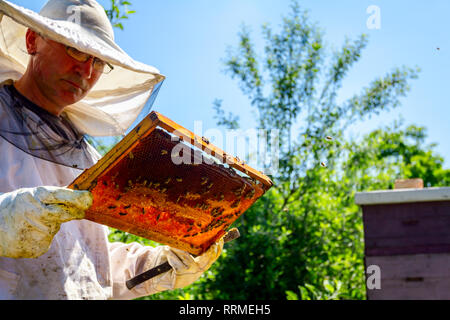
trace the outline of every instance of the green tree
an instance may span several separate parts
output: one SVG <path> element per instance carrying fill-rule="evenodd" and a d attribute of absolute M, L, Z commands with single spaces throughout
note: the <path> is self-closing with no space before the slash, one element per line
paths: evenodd
<path fill-rule="evenodd" d="M 337 99 L 343 81 L 351 68 L 359 61 L 368 41 L 365 34 L 353 40 L 347 38 L 339 50 L 328 53 L 319 27 L 310 21 L 308 12 L 293 1 L 290 15 L 285 17 L 277 34 L 268 24 L 262 27 L 265 45 L 263 54 L 255 50 L 248 29 L 244 26 L 239 34 L 239 45 L 229 50 L 225 63 L 226 70 L 249 98 L 257 113 L 258 129 L 279 129 L 283 133 L 279 138 L 280 170 L 273 178 L 275 186 L 240 218 L 237 224 L 242 234 L 241 239 L 227 246 L 225 253 L 211 271 L 212 281 L 203 281 L 198 284 L 202 292 L 213 298 L 232 299 L 363 299 L 365 295 L 363 251 L 363 228 L 360 208 L 354 204 L 354 192 L 390 188 L 396 178 L 420 177 L 433 186 L 449 183 L 449 171 L 442 169 L 443 160 L 432 151 L 432 146 L 423 145 L 426 134 L 425 129 L 411 126 L 401 130 L 399 124 L 377 130 L 366 136 L 360 141 L 344 141 L 344 135 L 349 125 L 398 106 L 401 98 L 408 92 L 410 80 L 418 78 L 419 68 L 398 67 L 377 78 L 344 102 L 338 104 Z M 215 100 L 218 124 L 236 126 L 237 117 L 229 114 L 226 118 L 220 100 Z"/>
<path fill-rule="evenodd" d="M 113 26 L 113 27 L 118 28 L 124 31 L 124 27 L 121 21 L 124 20 L 128 19 L 131 14 L 135 13 L 135 11 L 133 10 L 129 10 L 129 7 L 132 5 L 131 2 L 123 0 L 111 0 L 111 5 L 109 9 L 105 9 L 105 11 Z"/>

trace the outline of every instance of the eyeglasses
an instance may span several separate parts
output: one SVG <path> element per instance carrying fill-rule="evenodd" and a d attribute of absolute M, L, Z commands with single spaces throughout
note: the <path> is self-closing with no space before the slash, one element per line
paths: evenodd
<path fill-rule="evenodd" d="M 65 46 L 66 51 L 69 56 L 78 61 L 84 63 L 88 61 L 92 56 L 86 53 L 80 51 L 74 48 L 69 46 Z M 105 74 L 109 74 L 114 68 L 112 65 L 98 58 L 94 57 L 93 64 L 94 69 Z"/>
<path fill-rule="evenodd" d="M 100 59 L 86 53 L 82 52 L 75 48 L 69 46 L 65 46 L 66 52 L 69 56 L 78 61 L 84 63 L 88 61 L 92 56 L 93 60 L 93 66 L 95 70 L 100 72 L 104 74 L 108 74 L 115 69 L 114 68 L 111 64 L 110 64 Z M 47 39 L 42 36 L 40 36 L 43 40 L 50 44 L 47 40 Z"/>

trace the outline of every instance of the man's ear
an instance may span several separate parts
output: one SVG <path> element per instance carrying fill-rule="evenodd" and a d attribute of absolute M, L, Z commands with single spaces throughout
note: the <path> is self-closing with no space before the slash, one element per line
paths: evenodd
<path fill-rule="evenodd" d="M 26 35 L 26 44 L 27 50 L 30 55 L 35 55 L 37 51 L 37 40 L 38 36 L 36 32 L 30 29 L 28 29 Z"/>

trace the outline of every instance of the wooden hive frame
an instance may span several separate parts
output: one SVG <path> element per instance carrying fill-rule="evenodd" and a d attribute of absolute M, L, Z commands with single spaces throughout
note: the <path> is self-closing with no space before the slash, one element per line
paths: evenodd
<path fill-rule="evenodd" d="M 92 190 L 97 186 L 97 182 L 118 164 L 126 157 L 132 154 L 132 150 L 142 141 L 158 128 L 162 128 L 173 135 L 178 137 L 182 141 L 198 148 L 234 169 L 241 172 L 247 176 L 260 184 L 259 190 L 262 190 L 262 194 L 270 188 L 273 184 L 270 178 L 239 160 L 238 158 L 230 155 L 213 145 L 205 137 L 200 137 L 164 116 L 156 112 L 152 112 L 112 149 L 93 166 L 86 170 L 69 185 L 69 188 L 77 190 Z M 204 248 L 189 246 L 169 237 L 160 234 L 151 230 L 146 230 L 146 237 L 158 242 L 182 249 L 194 254 L 200 254 L 206 249 Z M 92 219 L 89 215 L 87 219 L 117 228 L 109 217 L 105 216 L 98 220 Z M 133 226 L 126 222 L 123 222 L 125 231 L 139 235 L 141 235 L 129 230 L 134 230 Z M 220 230 L 219 236 L 224 234 L 226 230 Z"/>

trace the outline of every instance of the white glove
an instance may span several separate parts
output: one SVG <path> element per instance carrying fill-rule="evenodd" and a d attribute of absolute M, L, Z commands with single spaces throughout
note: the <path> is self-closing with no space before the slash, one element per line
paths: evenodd
<path fill-rule="evenodd" d="M 157 257 L 154 257 L 148 261 L 144 269 L 146 271 L 166 262 L 170 264 L 173 269 L 144 283 L 148 292 L 154 293 L 166 290 L 171 290 L 179 288 L 183 288 L 191 284 L 200 278 L 201 275 L 208 270 L 211 266 L 219 257 L 222 252 L 224 242 L 222 237 L 218 242 L 214 243 L 206 252 L 199 256 L 194 257 L 187 252 L 167 246 L 162 246 Z"/>
<path fill-rule="evenodd" d="M 52 187 L 37 187 L 20 189 L 0 195 L 0 256 L 12 258 L 36 258 L 48 251 L 53 238 L 59 230 L 62 223 L 77 219 L 84 219 L 84 213 L 92 204 L 93 199 L 92 194 L 88 191 L 76 191 L 64 188 Z"/>

